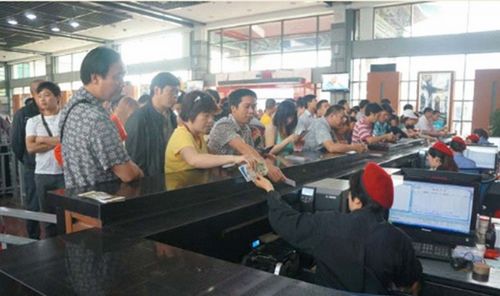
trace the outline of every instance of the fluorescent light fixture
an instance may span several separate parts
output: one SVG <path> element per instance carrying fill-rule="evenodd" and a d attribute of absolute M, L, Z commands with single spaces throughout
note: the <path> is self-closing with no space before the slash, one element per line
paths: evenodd
<path fill-rule="evenodd" d="M 60 32 L 60 30 L 57 26 L 53 26 L 52 28 L 51 26 L 51 31 L 56 32 Z"/>
<path fill-rule="evenodd" d="M 69 21 L 71 22 L 69 23 L 71 27 L 76 28 L 80 26 L 80 25 L 77 21 L 71 20 L 73 21 Z"/>
<path fill-rule="evenodd" d="M 7 24 L 8 23 L 12 25 L 17 25 L 18 23 L 16 19 L 12 18 L 8 18 L 7 20 Z"/>
<path fill-rule="evenodd" d="M 25 14 L 26 18 L 28 18 L 30 20 L 34 20 L 38 17 L 32 12 L 26 12 Z"/>

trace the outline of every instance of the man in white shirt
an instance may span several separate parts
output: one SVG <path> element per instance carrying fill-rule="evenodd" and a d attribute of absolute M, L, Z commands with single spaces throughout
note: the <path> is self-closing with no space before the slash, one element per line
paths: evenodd
<path fill-rule="evenodd" d="M 415 128 L 419 129 L 423 135 L 429 135 L 427 136 L 437 137 L 445 135 L 445 133 L 443 132 L 436 131 L 433 125 L 433 109 L 429 107 L 426 107 L 423 111 L 423 115 L 419 118 L 418 122 L 415 127 Z"/>
<path fill-rule="evenodd" d="M 51 82 L 43 82 L 37 88 L 37 105 L 39 106 L 41 114 L 31 118 L 27 121 L 26 130 L 26 145 L 28 153 L 32 154 L 36 154 L 35 179 L 37 200 L 32 204 L 27 205 L 28 210 L 55 213 L 55 209 L 49 208 L 46 202 L 46 192 L 53 189 L 64 188 L 64 179 L 62 169 L 57 162 L 54 155 L 54 148 L 59 142 L 59 103 L 61 96 L 61 90 L 57 85 Z M 55 224 L 47 224 L 45 229 L 46 233 L 45 238 L 57 235 Z"/>
<path fill-rule="evenodd" d="M 299 134 L 306 130 L 308 130 L 314 118 L 314 113 L 315 115 L 316 111 L 317 100 L 315 95 L 310 94 L 303 97 L 298 100 L 302 100 L 302 102 L 305 107 L 305 111 L 300 115 L 298 119 L 298 123 L 296 129 L 296 133 Z"/>

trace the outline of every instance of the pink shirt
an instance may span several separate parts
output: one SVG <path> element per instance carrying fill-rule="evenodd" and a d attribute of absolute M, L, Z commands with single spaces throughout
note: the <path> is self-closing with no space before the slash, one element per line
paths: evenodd
<path fill-rule="evenodd" d="M 364 143 L 367 138 L 371 136 L 372 136 L 373 125 L 368 119 L 365 115 L 359 120 L 357 121 L 353 130 L 352 139 L 352 143 Z"/>

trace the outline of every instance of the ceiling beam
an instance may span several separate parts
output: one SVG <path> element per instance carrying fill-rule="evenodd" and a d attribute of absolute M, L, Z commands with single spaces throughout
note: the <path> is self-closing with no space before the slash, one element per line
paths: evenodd
<path fill-rule="evenodd" d="M 104 44 L 111 41 L 104 39 L 98 38 L 82 35 L 70 33 L 60 32 L 56 32 L 30 27 L 19 25 L 14 26 L 8 25 L 0 24 L 0 29 L 1 29 L 15 33 L 24 34 L 34 36 L 57 37 L 67 38 L 72 39 L 87 41 L 91 42 Z"/>
<path fill-rule="evenodd" d="M 49 55 L 52 53 L 47 52 L 34 50 L 17 48 L 13 48 L 4 46 L 0 46 L 0 49 L 1 51 L 14 52 L 28 54 L 34 54 L 43 56 L 45 55 Z"/>
<path fill-rule="evenodd" d="M 199 22 L 189 19 L 182 17 L 177 16 L 167 13 L 162 10 L 146 4 L 133 2 L 89 2 L 93 4 L 114 9 L 119 11 L 138 14 L 142 16 L 151 18 L 157 20 L 164 21 L 181 25 L 187 27 L 192 28 L 196 25 L 204 25 L 204 23 Z"/>

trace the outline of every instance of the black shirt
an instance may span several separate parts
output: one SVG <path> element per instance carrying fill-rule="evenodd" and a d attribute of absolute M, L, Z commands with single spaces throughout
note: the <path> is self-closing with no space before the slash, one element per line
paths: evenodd
<path fill-rule="evenodd" d="M 177 120 L 175 115 L 170 109 L 166 117 L 154 109 L 151 101 L 144 106 L 134 112 L 126 122 L 125 127 L 128 136 L 125 143 L 127 152 L 131 158 L 143 171 L 145 176 L 150 176 L 164 173 L 165 159 L 165 154 L 166 146 L 170 137 L 177 125 Z"/>
<path fill-rule="evenodd" d="M 312 255 L 317 260 L 316 283 L 324 286 L 356 292 L 387 294 L 387 291 L 393 284 L 398 287 L 409 287 L 421 278 L 422 267 L 413 250 L 410 238 L 397 228 L 385 221 L 383 217 L 366 208 L 360 209 L 348 214 L 331 212 L 307 213 L 299 213 L 283 201 L 277 192 L 271 191 L 268 195 L 269 218 L 271 225 L 276 232 L 287 241 L 303 251 Z"/>
<path fill-rule="evenodd" d="M 39 110 L 33 98 L 30 98 L 25 101 L 25 106 L 18 110 L 14 115 L 11 132 L 11 145 L 14 153 L 17 159 L 23 163 L 25 167 L 35 170 L 35 154 L 28 154 L 26 147 L 26 124 L 29 119 L 39 114 Z"/>

